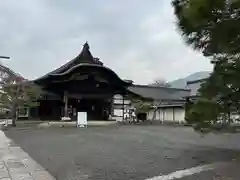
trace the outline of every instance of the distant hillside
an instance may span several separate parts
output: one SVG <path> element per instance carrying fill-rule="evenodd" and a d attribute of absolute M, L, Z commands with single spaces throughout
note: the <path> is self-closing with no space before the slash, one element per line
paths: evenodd
<path fill-rule="evenodd" d="M 206 78 L 210 75 L 210 72 L 208 71 L 200 71 L 202 72 L 197 72 L 190 75 L 184 78 L 178 79 L 170 82 L 168 83 L 172 86 L 170 87 L 177 88 L 186 88 L 186 85 L 187 81 L 192 81 L 201 79 Z"/>

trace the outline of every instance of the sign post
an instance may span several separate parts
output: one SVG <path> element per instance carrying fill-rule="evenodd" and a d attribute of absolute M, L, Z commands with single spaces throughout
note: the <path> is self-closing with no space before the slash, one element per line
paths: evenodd
<path fill-rule="evenodd" d="M 77 115 L 77 127 L 87 127 L 87 112 L 78 112 Z"/>

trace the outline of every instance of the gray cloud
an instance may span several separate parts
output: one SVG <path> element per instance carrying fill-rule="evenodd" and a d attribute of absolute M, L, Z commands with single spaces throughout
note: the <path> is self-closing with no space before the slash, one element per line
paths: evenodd
<path fill-rule="evenodd" d="M 75 57 L 81 49 L 84 42 L 88 39 L 93 56 L 98 56 L 109 67 L 116 71 L 121 77 L 131 79 L 139 83 L 147 83 L 159 77 L 170 80 L 187 75 L 192 72 L 211 69 L 209 61 L 204 59 L 200 54 L 191 50 L 190 47 L 186 47 L 177 31 L 174 23 L 175 21 L 172 8 L 170 4 L 170 0 L 134 0 L 130 1 L 124 0 L 120 1 L 104 0 L 106 1 L 93 0 L 89 1 L 61 0 L 23 0 L 19 1 L 9 0 L 0 2 L 0 54 L 12 56 L 12 60 L 5 63 L 18 72 L 31 79 L 42 75 L 58 67 L 62 64 Z"/>

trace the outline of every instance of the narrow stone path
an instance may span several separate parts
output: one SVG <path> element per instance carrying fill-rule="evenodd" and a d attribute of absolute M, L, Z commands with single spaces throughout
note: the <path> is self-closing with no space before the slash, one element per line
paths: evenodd
<path fill-rule="evenodd" d="M 46 170 L 35 161 L 25 152 L 19 147 L 14 145 L 12 141 L 5 136 L 4 132 L 0 131 L 0 180 L 55 180 Z"/>

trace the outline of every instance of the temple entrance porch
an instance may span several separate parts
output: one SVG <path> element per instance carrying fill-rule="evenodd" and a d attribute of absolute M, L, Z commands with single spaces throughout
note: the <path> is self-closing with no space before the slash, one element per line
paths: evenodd
<path fill-rule="evenodd" d="M 95 120 L 109 120 L 109 116 L 111 113 L 111 100 L 105 99 L 91 99 L 84 98 L 80 99 L 70 98 L 69 100 L 68 111 L 68 115 L 71 119 L 72 120 L 77 120 L 77 112 L 87 112 L 87 119 L 88 121 Z M 61 110 L 62 116 L 64 116 L 64 108 L 62 105 Z"/>
<path fill-rule="evenodd" d="M 77 112 L 87 112 L 87 119 L 88 121 L 95 120 L 106 120 L 104 121 L 109 120 L 109 116 L 112 112 L 111 111 L 111 99 L 99 98 L 95 99 L 91 98 L 68 98 L 67 111 L 68 118 L 69 116 L 73 122 L 77 120 Z M 61 120 L 61 117 L 66 116 L 65 111 L 65 103 L 61 100 L 42 100 L 44 101 L 40 101 L 40 106 L 38 107 L 38 111 L 37 116 L 42 120 Z"/>

